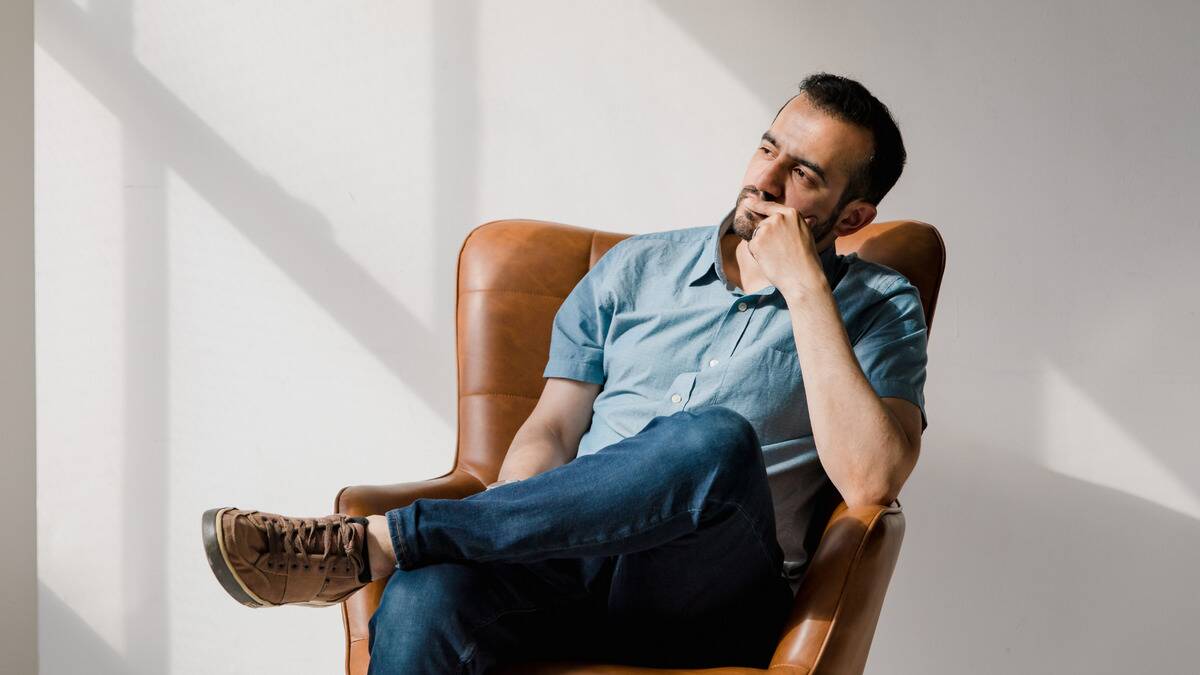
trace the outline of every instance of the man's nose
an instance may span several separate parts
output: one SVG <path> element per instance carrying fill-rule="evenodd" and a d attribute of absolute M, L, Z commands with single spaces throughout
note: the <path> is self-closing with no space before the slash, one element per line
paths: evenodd
<path fill-rule="evenodd" d="M 776 202 L 780 201 L 777 194 L 773 192 L 768 189 L 764 189 L 762 186 L 758 186 L 757 185 L 760 197 L 763 201 Z"/>
<path fill-rule="evenodd" d="M 778 201 L 778 198 L 782 191 L 781 165 L 776 162 L 771 162 L 762 167 L 753 185 L 761 194 L 763 199 L 769 201 Z"/>

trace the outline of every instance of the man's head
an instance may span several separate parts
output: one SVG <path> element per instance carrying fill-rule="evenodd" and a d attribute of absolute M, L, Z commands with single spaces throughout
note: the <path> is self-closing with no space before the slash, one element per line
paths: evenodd
<path fill-rule="evenodd" d="M 733 232 L 748 241 L 762 216 L 742 205 L 747 194 L 758 193 L 763 199 L 794 208 L 803 216 L 816 218 L 810 226 L 819 248 L 872 222 L 878 204 L 899 178 L 907 157 L 901 135 L 887 107 L 855 80 L 819 72 L 807 77 L 799 84 L 799 93 L 782 106 L 749 162 L 735 206 Z"/>

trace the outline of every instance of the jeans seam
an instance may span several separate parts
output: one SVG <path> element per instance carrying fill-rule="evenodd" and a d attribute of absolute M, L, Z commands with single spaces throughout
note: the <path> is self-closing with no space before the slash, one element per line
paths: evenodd
<path fill-rule="evenodd" d="M 530 613 L 544 610 L 545 608 L 537 606 L 532 607 L 518 608 L 501 611 L 487 620 L 469 629 L 468 634 L 471 641 L 464 653 L 459 655 L 459 662 L 460 668 L 464 668 L 475 656 L 477 651 L 478 642 L 475 638 L 476 633 L 500 620 L 503 617 L 519 613 Z"/>
<path fill-rule="evenodd" d="M 738 512 L 747 522 L 753 531 L 757 531 L 757 526 L 751 515 L 745 511 L 740 503 L 734 502 L 720 502 L 723 504 L 728 504 L 733 505 Z M 772 558 L 770 554 L 761 538 L 757 537 L 755 539 L 764 557 L 769 569 L 772 567 Z M 768 529 L 774 534 L 774 526 Z"/>
<path fill-rule="evenodd" d="M 388 513 L 385 517 L 388 523 L 390 539 L 394 550 L 397 555 L 397 568 L 404 569 L 401 564 L 402 561 L 405 565 L 411 565 L 409 553 L 403 538 L 399 532 L 399 516 L 394 516 Z"/>

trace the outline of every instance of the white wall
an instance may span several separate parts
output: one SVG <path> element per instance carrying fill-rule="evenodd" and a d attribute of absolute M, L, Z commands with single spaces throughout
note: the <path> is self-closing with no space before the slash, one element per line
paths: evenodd
<path fill-rule="evenodd" d="M 0 2 L 0 505 L 5 515 L 4 543 L 0 563 L 0 673 L 16 675 L 37 672 L 36 521 L 32 514 L 35 506 L 35 329 L 33 174 L 33 1 Z"/>
<path fill-rule="evenodd" d="M 857 76 L 895 110 L 910 149 L 910 166 L 881 209 L 881 219 L 916 217 L 940 226 L 951 256 L 933 335 L 924 454 L 902 497 L 910 526 L 867 669 L 873 673 L 1188 672 L 1197 654 L 1190 634 L 1200 619 L 1200 448 L 1191 414 L 1200 393 L 1195 272 L 1200 223 L 1188 199 L 1200 177 L 1195 3 L 793 2 L 222 3 L 38 0 L 36 74 L 40 659 L 44 673 L 334 673 L 343 666 L 337 610 L 247 610 L 225 597 L 204 563 L 197 521 L 206 507 L 234 505 L 301 515 L 324 514 L 341 485 L 421 479 L 446 470 L 454 447 L 454 260 L 465 233 L 484 220 L 522 215 L 634 233 L 714 223 L 730 206 L 758 135 L 804 74 L 824 68 Z"/>

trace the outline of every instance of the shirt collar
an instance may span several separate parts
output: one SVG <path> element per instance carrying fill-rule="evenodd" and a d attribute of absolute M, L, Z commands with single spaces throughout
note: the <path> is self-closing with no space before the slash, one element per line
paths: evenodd
<path fill-rule="evenodd" d="M 703 251 L 694 265 L 688 276 L 689 285 L 696 285 L 706 278 L 709 274 L 713 274 L 728 287 L 729 283 L 724 274 L 721 255 L 720 243 L 725 234 L 731 229 L 733 221 L 732 211 L 717 225 L 712 227 L 704 240 Z M 835 246 L 831 244 L 819 253 L 822 266 L 831 289 L 835 284 L 835 275 L 840 257 L 836 252 Z"/>

